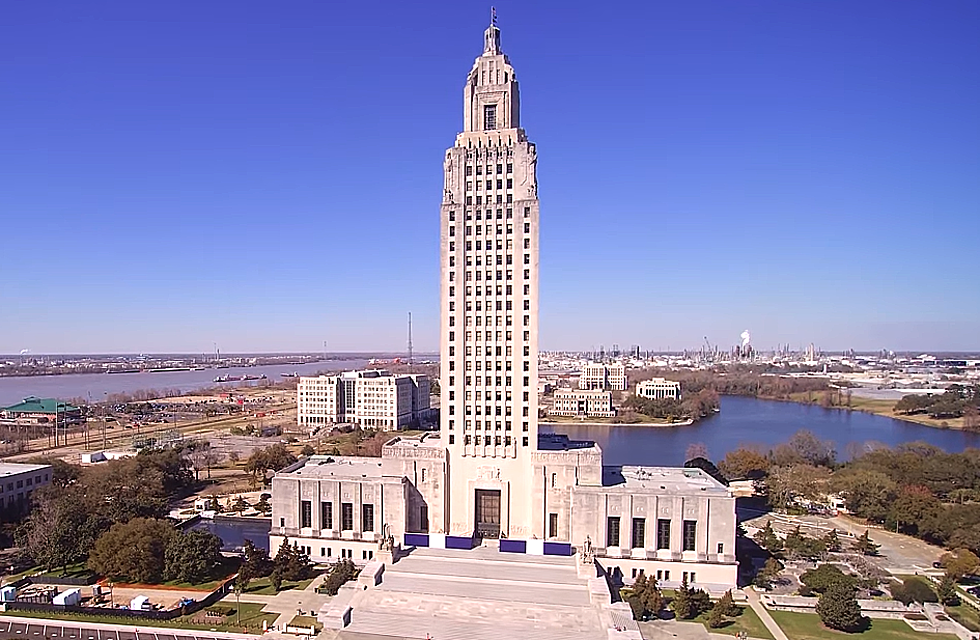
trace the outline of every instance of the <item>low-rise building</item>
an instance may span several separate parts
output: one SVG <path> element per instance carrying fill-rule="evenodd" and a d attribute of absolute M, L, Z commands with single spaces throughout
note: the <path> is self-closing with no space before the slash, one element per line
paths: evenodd
<path fill-rule="evenodd" d="M 590 362 L 583 369 L 579 379 L 578 388 L 584 390 L 627 390 L 628 382 L 625 365 L 618 363 L 600 363 Z"/>
<path fill-rule="evenodd" d="M 612 395 L 611 391 L 595 390 L 577 390 L 562 389 L 553 391 L 554 405 L 550 411 L 551 415 L 560 416 L 605 417 L 615 417 L 616 412 L 612 404 Z"/>
<path fill-rule="evenodd" d="M 21 425 L 50 424 L 66 425 L 82 423 L 84 419 L 81 408 L 66 402 L 52 398 L 40 398 L 31 396 L 16 404 L 0 409 L 0 423 Z"/>
<path fill-rule="evenodd" d="M 48 465 L 8 463 L 0 463 L 0 521 L 8 522 L 20 518 L 29 508 L 31 494 L 36 490 L 50 483 L 52 474 L 52 467 Z"/>
<path fill-rule="evenodd" d="M 360 564 L 373 560 L 385 536 L 405 545 L 468 548 L 482 537 L 498 537 L 508 524 L 509 509 L 526 503 L 536 515 L 534 529 L 507 537 L 508 552 L 546 555 L 552 542 L 561 548 L 591 551 L 602 569 L 629 582 L 641 571 L 671 588 L 684 581 L 720 593 L 736 585 L 735 530 L 735 500 L 730 489 L 699 468 L 603 466 L 601 448 L 593 442 L 573 441 L 562 435 L 542 434 L 530 458 L 533 481 L 530 486 L 511 486 L 492 462 L 487 464 L 478 480 L 459 483 L 459 490 L 500 501 L 496 529 L 481 521 L 471 530 L 448 529 L 446 517 L 452 482 L 446 447 L 436 433 L 417 438 L 396 437 L 384 446 L 381 458 L 311 456 L 277 473 L 272 482 L 272 526 L 269 551 L 273 557 L 286 541 L 306 551 L 315 562 L 330 562 L 347 557 Z"/>
<path fill-rule="evenodd" d="M 676 400 L 680 399 L 680 383 L 662 378 L 655 378 L 642 381 L 636 384 L 636 396 L 655 400 L 662 399 L 669 399 Z"/>
<path fill-rule="evenodd" d="M 298 412 L 297 422 L 300 428 L 341 423 L 352 423 L 367 427 L 389 430 L 403 429 L 426 420 L 430 417 L 430 381 L 428 376 L 419 374 L 395 375 L 383 370 L 366 370 L 345 372 L 331 376 L 300 377 L 297 390 Z"/>

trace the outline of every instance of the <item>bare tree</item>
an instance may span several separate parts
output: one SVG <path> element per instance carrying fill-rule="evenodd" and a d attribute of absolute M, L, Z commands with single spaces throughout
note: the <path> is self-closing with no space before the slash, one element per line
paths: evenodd
<path fill-rule="evenodd" d="M 686 447 L 685 462 L 698 458 L 709 459 L 709 455 L 708 450 L 705 444 L 701 442 L 694 443 L 691 443 Z"/>

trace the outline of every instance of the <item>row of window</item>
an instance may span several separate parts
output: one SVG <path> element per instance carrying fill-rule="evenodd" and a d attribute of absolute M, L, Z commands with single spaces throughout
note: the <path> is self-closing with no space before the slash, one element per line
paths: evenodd
<path fill-rule="evenodd" d="M 670 570 L 657 570 L 655 575 L 658 582 L 663 581 L 670 581 Z M 692 571 L 690 572 L 684 571 L 682 575 L 682 580 L 691 583 L 696 583 L 696 572 Z M 632 578 L 636 579 L 639 574 L 643 573 L 643 570 L 634 567 L 632 570 Z"/>
<path fill-rule="evenodd" d="M 374 531 L 374 504 L 361 504 L 361 531 L 368 532 Z M 346 502 L 341 504 L 341 515 L 340 522 L 342 531 L 353 531 L 354 517 L 353 503 Z M 321 512 L 320 529 L 333 529 L 334 517 L 333 502 L 321 502 Z M 300 528 L 312 528 L 312 502 L 303 500 L 301 504 L 300 515 Z M 285 526 L 285 520 L 281 517 L 279 526 Z"/>
<path fill-rule="evenodd" d="M 496 290 L 491 284 L 484 287 L 479 285 L 475 287 L 475 293 L 476 297 L 489 296 L 513 295 L 512 285 L 496 285 Z M 464 292 L 466 297 L 472 297 L 474 294 L 474 288 L 471 286 L 466 286 Z M 530 285 L 526 283 L 523 287 L 524 295 L 530 295 Z M 449 286 L 449 293 L 450 298 L 455 297 L 455 286 Z M 450 301 L 450 311 L 455 309 L 455 302 Z"/>
<path fill-rule="evenodd" d="M 476 241 L 476 251 L 492 251 L 495 249 L 499 251 L 503 251 L 505 245 L 503 241 L 498 239 L 495 247 L 492 240 L 487 239 L 485 244 L 479 240 Z M 456 244 L 454 239 L 449 242 L 449 252 L 452 253 L 456 252 Z M 465 246 L 465 251 L 472 251 L 474 244 L 470 241 L 466 241 Z M 506 241 L 506 249 L 509 250 L 513 249 L 513 241 L 509 237 Z M 530 247 L 529 243 L 525 243 L 525 249 Z"/>
<path fill-rule="evenodd" d="M 486 424 L 486 430 L 491 430 L 492 425 L 496 431 L 501 431 L 501 421 L 494 422 L 487 419 Z M 473 429 L 473 420 L 465 420 L 465 429 L 469 431 Z M 510 420 L 508 420 L 503 423 L 505 427 L 505 431 L 512 431 L 512 424 Z M 522 432 L 529 432 L 529 423 L 526 421 L 522 421 Z M 450 431 L 453 431 L 455 427 L 455 420 L 450 418 L 448 427 Z M 477 431 L 481 429 L 481 423 L 480 419 L 475 421 Z"/>
<path fill-rule="evenodd" d="M 645 548 L 646 522 L 645 518 L 633 518 L 630 542 L 630 548 Z M 683 520 L 682 551 L 696 551 L 697 521 Z M 670 549 L 671 519 L 657 519 L 657 526 L 656 549 Z M 606 547 L 620 547 L 621 538 L 620 531 L 620 516 L 608 516 L 607 521 L 607 534 Z M 720 543 L 718 553 L 723 553 L 723 544 Z"/>
<path fill-rule="evenodd" d="M 466 164 L 464 171 L 466 176 L 472 176 L 474 169 L 474 165 Z M 484 165 L 476 165 L 475 167 L 476 175 L 483 175 L 484 169 Z M 498 174 L 503 173 L 504 164 L 498 163 L 496 166 L 496 173 Z M 506 163 L 506 173 L 513 173 L 513 163 Z M 493 165 L 486 165 L 486 174 L 491 176 Z"/>
<path fill-rule="evenodd" d="M 513 326 L 513 316 L 507 313 L 506 317 L 497 314 L 495 326 Z M 468 326 L 481 326 L 484 316 L 465 316 L 465 325 Z M 494 326 L 493 316 L 486 316 L 485 327 Z M 523 321 L 523 326 L 530 326 L 530 317 L 524 314 Z M 449 326 L 455 326 L 455 316 L 449 316 Z M 455 333 L 450 330 L 450 342 L 454 341 Z"/>
<path fill-rule="evenodd" d="M 480 371 L 484 369 L 487 371 L 512 371 L 512 360 L 499 360 L 491 361 L 475 360 L 475 370 Z M 474 369 L 473 360 L 465 360 L 465 370 L 469 371 Z M 530 362 L 527 360 L 523 360 L 523 370 L 526 372 L 530 371 Z M 455 360 L 449 360 L 449 371 L 455 371 Z M 529 357 L 529 347 L 525 347 L 524 357 Z M 482 366 L 485 361 L 485 367 Z"/>
<path fill-rule="evenodd" d="M 513 208 L 507 208 L 505 209 L 495 209 L 497 221 L 503 219 L 504 215 L 504 211 L 506 211 L 506 219 L 513 219 Z M 474 209 L 465 209 L 465 220 L 472 220 L 474 216 Z M 494 219 L 494 210 L 490 209 L 485 209 L 485 219 L 490 220 Z M 448 217 L 451 222 L 456 220 L 456 214 L 455 210 L 448 211 Z M 524 207 L 524 218 L 530 217 L 531 211 L 530 207 Z M 475 210 L 475 220 L 481 220 L 481 210 Z"/>
<path fill-rule="evenodd" d="M 495 202 L 491 200 L 492 196 L 487 196 L 485 204 L 510 204 L 513 202 L 513 198 L 512 194 L 506 194 L 506 198 L 501 195 L 497 195 Z M 465 205 L 474 205 L 473 196 L 467 195 L 465 198 Z M 475 198 L 475 204 L 480 205 L 484 204 L 483 197 L 478 195 Z"/>
<path fill-rule="evenodd" d="M 504 271 L 500 270 L 496 270 L 496 280 L 500 281 L 504 279 Z M 506 270 L 506 280 L 510 282 L 513 278 L 513 270 Z M 526 268 L 523 272 L 523 276 L 524 280 L 530 280 L 530 270 Z M 493 271 L 486 271 L 486 281 L 490 281 L 493 280 Z M 456 271 L 449 271 L 449 281 L 451 282 L 455 281 Z M 480 282 L 483 271 L 476 271 L 476 280 Z M 472 272 L 467 270 L 466 275 L 466 280 L 470 281 Z"/>
<path fill-rule="evenodd" d="M 482 442 L 480 436 L 475 436 L 476 440 L 475 442 L 471 440 L 471 436 L 467 434 L 464 437 L 464 444 L 469 445 L 474 444 L 478 445 L 482 444 L 486 446 L 491 446 L 491 441 L 489 436 L 484 436 Z M 523 447 L 527 447 L 529 444 L 529 437 L 524 436 L 521 443 Z M 455 434 L 449 434 L 449 444 L 453 445 L 455 441 Z M 512 444 L 509 435 L 506 440 L 507 445 Z M 496 444 L 500 445 L 499 437 L 497 437 Z"/>
<path fill-rule="evenodd" d="M 468 236 L 475 235 L 494 235 L 494 225 L 466 225 L 464 229 L 464 235 Z M 513 224 L 501 225 L 498 224 L 495 231 L 496 235 L 504 235 L 505 231 L 507 235 L 513 234 Z M 530 233 L 530 223 L 524 223 L 524 234 Z M 455 224 L 449 227 L 449 236 L 455 236 Z"/>
<path fill-rule="evenodd" d="M 484 186 L 487 191 L 494 189 L 494 180 L 486 180 L 484 181 L 476 181 L 475 186 L 477 191 L 483 190 Z M 504 189 L 504 180 L 500 179 L 496 179 L 496 189 Z M 466 191 L 473 191 L 474 184 L 473 181 L 466 181 Z M 506 189 L 513 189 L 513 180 L 510 178 L 506 178 Z"/>
<path fill-rule="evenodd" d="M 475 376 L 475 386 L 499 386 L 504 385 L 508 387 L 512 386 L 512 378 L 506 375 L 505 382 L 502 382 L 502 377 L 498 376 L 494 377 L 490 376 Z M 474 382 L 472 376 L 466 376 L 464 386 L 473 386 Z M 523 376 L 523 387 L 530 387 L 529 376 Z M 449 376 L 449 387 L 455 387 L 455 376 Z"/>

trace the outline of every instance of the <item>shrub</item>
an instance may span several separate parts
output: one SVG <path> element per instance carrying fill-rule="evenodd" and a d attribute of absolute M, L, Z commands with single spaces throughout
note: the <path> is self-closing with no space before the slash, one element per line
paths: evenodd
<path fill-rule="evenodd" d="M 356 577 L 358 572 L 353 562 L 349 559 L 342 559 L 333 565 L 328 576 L 324 581 L 319 590 L 326 593 L 331 596 L 335 596 L 342 585 Z"/>
<path fill-rule="evenodd" d="M 934 603 L 940 601 L 934 590 L 922 580 L 911 578 L 901 583 L 893 583 L 891 590 L 893 599 L 908 605 L 914 602 L 921 603 Z"/>
<path fill-rule="evenodd" d="M 857 579 L 853 576 L 843 573 L 838 566 L 831 564 L 823 564 L 814 569 L 804 572 L 800 577 L 800 582 L 810 591 L 820 593 L 825 592 L 831 585 L 840 584 L 853 589 L 856 585 Z"/>
<path fill-rule="evenodd" d="M 841 583 L 832 583 L 817 600 L 816 611 L 824 625 L 832 629 L 849 632 L 859 631 L 866 625 L 866 621 L 856 600 L 854 587 Z"/>

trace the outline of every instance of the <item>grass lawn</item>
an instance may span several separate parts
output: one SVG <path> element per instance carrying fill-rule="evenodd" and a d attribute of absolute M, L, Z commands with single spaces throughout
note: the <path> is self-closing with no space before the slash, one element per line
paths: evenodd
<path fill-rule="evenodd" d="M 743 631 L 751 638 L 758 638 L 766 640 L 774 640 L 772 635 L 755 612 L 749 606 L 740 607 L 741 613 L 737 617 L 727 619 L 725 625 L 719 628 L 713 629 L 709 627 L 707 622 L 709 614 L 705 613 L 695 618 L 694 622 L 701 622 L 709 632 L 730 635 L 734 635 Z"/>
<path fill-rule="evenodd" d="M 192 583 L 173 581 L 163 582 L 163 586 L 179 589 L 204 591 L 209 592 L 213 591 L 223 582 L 237 572 L 241 562 L 239 558 L 231 557 L 224 557 L 221 565 L 214 573 L 211 580 L 199 583 Z"/>
<path fill-rule="evenodd" d="M 308 628 L 312 626 L 318 631 L 322 629 L 322 625 L 318 623 L 316 617 L 298 615 L 293 617 L 287 626 L 291 626 Z"/>
<path fill-rule="evenodd" d="M 262 613 L 263 604 L 241 603 L 240 625 L 236 606 L 233 601 L 230 606 L 233 612 L 222 618 L 205 618 L 204 609 L 192 615 L 178 617 L 170 620 L 135 619 L 109 615 L 64 613 L 44 611 L 9 611 L 8 615 L 23 617 L 56 619 L 79 623 L 88 622 L 115 624 L 129 624 L 141 627 L 154 627 L 241 632 L 243 628 L 247 628 L 252 632 L 261 631 L 263 619 L 271 625 L 278 617 L 278 613 Z"/>
<path fill-rule="evenodd" d="M 964 626 L 971 631 L 975 632 L 980 631 L 980 612 L 967 604 L 961 604 L 955 607 L 945 607 L 945 611 L 951 618 Z"/>
<path fill-rule="evenodd" d="M 849 638 L 856 640 L 920 640 L 924 637 L 934 640 L 955 640 L 956 636 L 949 634 L 921 634 L 916 632 L 902 620 L 872 619 L 870 629 L 861 633 L 846 633 L 825 628 L 816 614 L 774 611 L 769 612 L 777 623 L 791 640 L 843 640 Z"/>
<path fill-rule="evenodd" d="M 86 578 L 95 574 L 87 568 L 84 562 L 80 562 L 69 566 L 64 570 L 60 567 L 44 573 L 41 575 L 48 577 L 61 578 L 59 577 L 78 578 Z M 36 572 L 40 568 L 36 568 L 31 570 Z"/>
<path fill-rule="evenodd" d="M 245 593 L 261 595 L 274 595 L 277 593 L 272 586 L 269 577 L 263 577 L 251 581 Z M 301 581 L 283 581 L 281 591 L 290 590 L 304 590 L 317 576 L 312 578 Z"/>

